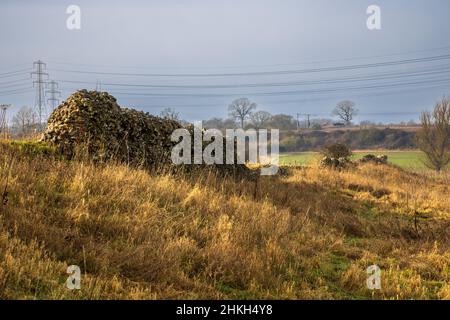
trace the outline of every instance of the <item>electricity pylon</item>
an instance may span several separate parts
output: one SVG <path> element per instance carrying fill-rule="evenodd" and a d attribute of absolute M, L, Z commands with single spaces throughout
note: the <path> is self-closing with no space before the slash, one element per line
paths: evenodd
<path fill-rule="evenodd" d="M 7 137 L 8 132 L 8 127 L 6 113 L 7 109 L 11 107 L 11 105 L 9 104 L 4 104 L 0 105 L 0 134 L 5 140 Z"/>
<path fill-rule="evenodd" d="M 46 68 L 46 64 L 40 60 L 37 61 L 32 64 L 36 71 L 31 72 L 31 77 L 36 76 L 35 79 L 37 79 L 33 82 L 36 89 L 36 94 L 35 107 L 36 107 L 39 119 L 39 126 L 41 126 L 45 112 L 45 108 L 44 97 L 45 94 L 44 89 L 46 83 L 45 78 L 48 78 L 48 73 L 44 72 L 45 68 Z"/>
<path fill-rule="evenodd" d="M 50 98 L 47 99 L 47 102 L 50 103 L 51 111 L 53 111 L 59 103 L 59 99 L 61 95 L 61 91 L 57 90 L 58 88 L 58 83 L 55 81 L 50 81 L 48 84 L 49 89 L 45 91 L 45 93 L 50 95 Z"/>

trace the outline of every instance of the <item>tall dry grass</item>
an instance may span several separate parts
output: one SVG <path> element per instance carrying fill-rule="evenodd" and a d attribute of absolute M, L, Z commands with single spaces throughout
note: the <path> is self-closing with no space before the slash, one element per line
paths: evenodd
<path fill-rule="evenodd" d="M 335 299 L 450 299 L 450 207 L 449 184 L 429 176 L 405 172 L 393 167 L 367 165 L 344 171 L 325 170 L 320 168 L 292 169 L 282 177 L 261 177 L 254 181 L 239 181 L 215 176 L 212 172 L 187 175 L 169 173 L 159 174 L 112 164 L 95 165 L 85 162 L 56 160 L 51 157 L 27 153 L 2 146 L 0 156 L 0 223 L 0 298 L 55 299 L 139 299 L 218 298 Z M 366 288 L 366 268 L 374 263 L 382 268 L 382 291 L 371 291 Z M 68 290 L 65 286 L 67 265 L 79 265 L 83 271 L 81 290 Z"/>

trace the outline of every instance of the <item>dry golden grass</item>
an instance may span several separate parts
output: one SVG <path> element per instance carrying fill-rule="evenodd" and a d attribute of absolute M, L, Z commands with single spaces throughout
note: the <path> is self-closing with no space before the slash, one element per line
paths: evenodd
<path fill-rule="evenodd" d="M 446 178 L 409 173 L 393 167 L 367 165 L 340 172 L 318 168 L 290 169 L 287 175 L 280 177 L 260 177 L 258 181 L 238 181 L 217 177 L 213 174 L 196 174 L 188 177 L 174 174 L 154 174 L 120 165 L 95 165 L 79 162 L 58 161 L 47 157 L 17 151 L 3 145 L 0 154 L 0 200 L 6 203 L 0 206 L 0 299 L 139 299 L 218 298 L 333 299 L 450 299 L 450 211 L 449 184 Z M 382 268 L 382 291 L 371 291 L 366 288 L 366 268 L 374 263 Z M 66 268 L 74 263 L 83 270 L 81 291 L 65 289 Z"/>

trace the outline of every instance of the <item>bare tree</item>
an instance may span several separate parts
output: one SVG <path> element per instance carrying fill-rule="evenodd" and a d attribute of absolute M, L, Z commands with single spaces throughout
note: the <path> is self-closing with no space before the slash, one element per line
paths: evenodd
<path fill-rule="evenodd" d="M 33 111 L 30 107 L 24 106 L 19 109 L 19 110 L 12 120 L 13 122 L 13 126 L 18 130 L 19 134 L 24 135 L 28 134 L 35 124 L 35 117 L 36 117 Z"/>
<path fill-rule="evenodd" d="M 428 112 L 423 112 L 421 116 L 421 123 L 422 127 L 417 136 L 418 147 L 426 154 L 426 160 L 425 164 L 429 167 L 439 172 L 450 162 L 450 97 L 444 97 L 441 101 L 437 103 L 432 113 Z"/>
<path fill-rule="evenodd" d="M 346 125 L 349 125 L 353 119 L 353 118 L 358 112 L 358 111 L 355 107 L 355 103 L 349 100 L 345 100 L 340 102 L 339 102 L 335 108 L 332 113 L 333 115 L 337 116 L 344 121 Z"/>
<path fill-rule="evenodd" d="M 166 119 L 178 121 L 179 119 L 179 113 L 174 110 L 175 109 L 170 108 L 166 108 L 160 113 L 160 117 Z"/>
<path fill-rule="evenodd" d="M 257 105 L 257 104 L 252 102 L 247 98 L 240 98 L 235 100 L 228 106 L 229 115 L 234 118 L 240 121 L 241 127 L 242 128 L 244 128 L 244 121 L 251 115 L 252 111 L 252 110 L 256 109 Z"/>
<path fill-rule="evenodd" d="M 252 113 L 250 116 L 251 122 L 254 126 L 257 130 L 258 129 L 262 128 L 268 124 L 271 119 L 272 115 L 268 112 L 264 111 L 257 111 L 259 112 Z"/>

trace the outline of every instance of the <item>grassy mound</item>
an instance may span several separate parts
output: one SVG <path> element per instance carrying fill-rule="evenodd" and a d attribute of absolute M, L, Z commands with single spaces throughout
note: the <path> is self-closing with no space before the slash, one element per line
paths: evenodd
<path fill-rule="evenodd" d="M 0 157 L 0 298 L 92 299 L 217 298 L 359 299 L 363 298 L 450 299 L 450 205 L 448 181 L 440 181 L 387 166 L 362 165 L 348 170 L 338 171 L 315 168 L 301 169 L 292 168 L 283 177 L 260 177 L 257 182 L 220 178 L 213 174 L 184 176 L 172 174 L 153 175 L 147 171 L 111 164 L 98 166 L 72 161 L 57 161 L 41 152 L 30 157 L 26 146 L 18 151 L 4 146 Z M 371 291 L 366 288 L 366 268 L 376 263 L 382 270 L 382 291 Z M 82 269 L 81 291 L 65 289 L 66 268 L 74 263 Z"/>

